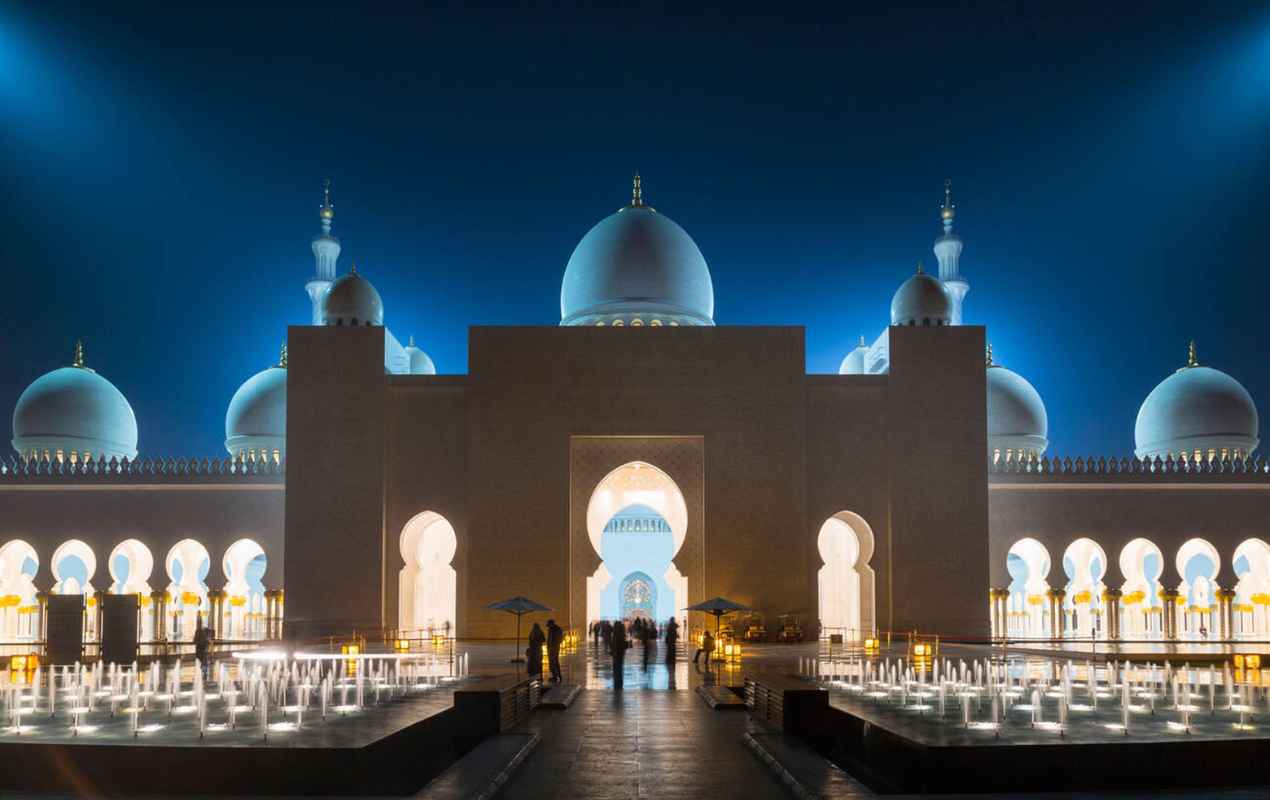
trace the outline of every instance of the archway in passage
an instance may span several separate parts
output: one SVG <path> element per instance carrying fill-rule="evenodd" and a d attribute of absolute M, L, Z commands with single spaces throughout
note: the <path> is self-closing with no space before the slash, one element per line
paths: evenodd
<path fill-rule="evenodd" d="M 870 526 L 857 513 L 843 510 L 827 519 L 821 526 L 816 542 L 823 565 L 818 572 L 818 605 L 821 637 L 840 634 L 847 640 L 858 640 L 872 634 L 875 628 L 875 607 L 874 572 L 869 565 L 874 549 L 874 537 Z"/>
<path fill-rule="evenodd" d="M 169 598 L 168 615 L 168 638 L 175 641 L 191 641 L 200 616 L 208 610 L 206 579 L 211 567 L 210 556 L 205 546 L 193 539 L 184 539 L 170 549 L 164 562 L 170 582 L 166 590 Z"/>
<path fill-rule="evenodd" d="M 1212 544 L 1201 538 L 1193 538 L 1184 543 L 1178 550 L 1175 561 L 1177 572 L 1182 577 L 1177 589 L 1183 602 L 1179 621 L 1179 635 L 1188 638 L 1206 638 L 1213 635 L 1216 628 L 1217 599 L 1216 592 L 1219 587 L 1216 581 L 1220 568 L 1220 555 Z"/>
<path fill-rule="evenodd" d="M 39 633 L 34 628 L 36 601 L 35 577 L 38 572 L 39 558 L 33 547 L 24 540 L 14 539 L 0 546 L 0 639 L 11 641 L 23 641 L 37 638 Z"/>
<path fill-rule="evenodd" d="M 51 591 L 56 594 L 82 594 L 91 598 L 95 590 L 92 580 L 97 568 L 97 558 L 91 547 L 81 540 L 73 539 L 63 543 L 55 550 L 49 565 L 55 582 Z"/>
<path fill-rule="evenodd" d="M 404 527 L 399 541 L 400 551 L 404 563 L 399 576 L 399 627 L 404 631 L 452 633 L 456 624 L 457 592 L 457 573 L 451 564 L 457 550 L 457 535 L 450 522 L 434 511 L 425 511 L 412 518 Z"/>
<path fill-rule="evenodd" d="M 1119 555 L 1119 566 L 1125 581 L 1122 585 L 1122 609 L 1121 632 L 1122 638 L 1145 638 L 1162 636 L 1162 606 L 1160 578 L 1163 572 L 1165 562 L 1159 547 L 1146 538 L 1137 538 L 1127 543 Z"/>
<path fill-rule="evenodd" d="M 621 618 L 621 582 L 614 584 L 614 576 L 624 579 L 635 571 L 649 576 L 656 588 L 655 618 L 661 623 L 673 616 L 686 627 L 688 598 L 688 581 L 673 562 L 684 542 L 688 527 L 687 507 L 681 489 L 664 471 L 646 462 L 631 461 L 613 470 L 598 483 L 588 503 L 586 518 L 588 538 L 602 563 L 587 580 L 587 623 L 606 618 Z"/>
<path fill-rule="evenodd" d="M 620 586 L 620 603 L 619 616 L 624 619 L 642 618 L 646 620 L 655 619 L 657 615 L 657 600 L 658 588 L 655 580 L 643 572 L 633 572 L 624 578 Z"/>
<path fill-rule="evenodd" d="M 1232 571 L 1236 577 L 1234 606 L 1233 611 L 1235 635 L 1242 637 L 1260 637 L 1270 633 L 1270 621 L 1266 610 L 1270 607 L 1270 545 L 1258 537 L 1243 541 L 1235 550 L 1232 560 Z"/>
<path fill-rule="evenodd" d="M 1063 556 L 1063 568 L 1068 580 L 1065 590 L 1064 609 L 1070 616 L 1067 632 L 1069 636 L 1086 638 L 1101 629 L 1101 618 L 1103 607 L 1102 593 L 1106 587 L 1103 581 L 1108 563 L 1105 552 L 1099 544 L 1091 539 L 1083 537 L 1072 542 L 1066 549 Z"/>
<path fill-rule="evenodd" d="M 1046 580 L 1051 568 L 1051 560 L 1047 549 L 1038 541 L 1028 536 L 1015 542 L 1009 549 L 1007 555 L 1007 569 L 1011 577 L 1009 607 L 1008 635 L 1020 637 L 1044 637 L 1049 635 L 1050 623 L 1047 593 L 1050 587 Z"/>
<path fill-rule="evenodd" d="M 222 558 L 222 570 L 226 577 L 224 621 L 226 631 L 217 631 L 217 637 L 242 640 L 265 638 L 264 619 L 265 614 L 263 577 L 267 568 L 267 557 L 261 545 L 252 539 L 244 538 L 232 543 Z"/>
<path fill-rule="evenodd" d="M 110 592 L 114 594 L 135 594 L 139 596 L 139 604 L 146 609 L 152 604 L 150 579 L 154 564 L 153 554 L 145 544 L 135 538 L 125 540 L 114 547 L 110 554 L 107 565 L 111 579 Z M 141 616 L 141 640 L 146 641 L 153 640 L 154 614 L 144 612 Z"/>

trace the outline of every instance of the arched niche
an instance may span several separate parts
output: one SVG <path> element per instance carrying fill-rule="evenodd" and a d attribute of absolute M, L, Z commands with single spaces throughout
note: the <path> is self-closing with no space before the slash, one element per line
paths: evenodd
<path fill-rule="evenodd" d="M 1103 608 L 1102 593 L 1105 588 L 1104 578 L 1108 568 L 1108 561 L 1104 548 L 1091 538 L 1084 537 L 1074 540 L 1063 552 L 1063 568 L 1068 580 L 1065 588 L 1064 613 L 1074 614 L 1075 620 L 1065 627 L 1069 635 L 1088 638 L 1098 627 L 1098 620 Z"/>
<path fill-rule="evenodd" d="M 62 543 L 55 551 L 50 561 L 50 570 L 54 578 L 53 593 L 62 594 L 81 594 L 91 596 L 95 590 L 92 581 L 97 569 L 97 558 L 92 548 L 80 539 L 72 539 Z"/>
<path fill-rule="evenodd" d="M 818 574 L 818 607 L 822 635 L 842 634 L 847 639 L 865 638 L 875 630 L 875 574 L 869 563 L 874 551 L 875 539 L 871 528 L 863 518 L 854 512 L 843 510 L 822 522 L 817 538 L 817 545 L 822 564 Z"/>
<path fill-rule="evenodd" d="M 242 538 L 230 545 L 222 558 L 222 571 L 226 578 L 223 618 L 228 629 L 217 634 L 226 638 L 239 639 L 259 639 L 265 635 L 263 620 L 265 611 L 263 578 L 268 566 L 267 556 L 262 546 L 252 538 Z"/>
<path fill-rule="evenodd" d="M 1159 547 L 1149 539 L 1138 537 L 1126 544 L 1119 555 L 1119 567 L 1125 580 L 1122 586 L 1122 609 L 1121 632 L 1124 637 L 1144 637 L 1162 634 L 1161 601 L 1159 595 L 1162 587 L 1160 581 L 1164 570 L 1165 560 Z"/>
<path fill-rule="evenodd" d="M 206 579 L 211 567 L 210 555 L 203 543 L 188 537 L 178 542 L 169 550 L 164 562 L 169 581 L 167 592 L 168 596 L 169 638 L 180 641 L 190 641 L 202 615 L 208 608 Z"/>
<path fill-rule="evenodd" d="M 403 563 L 399 576 L 399 627 L 404 631 L 447 633 L 453 635 L 457 608 L 457 574 L 452 562 L 457 551 L 457 535 L 452 525 L 446 518 L 434 511 L 423 511 L 406 523 L 399 538 L 399 548 Z"/>
<path fill-rule="evenodd" d="M 1050 623 L 1047 596 L 1050 586 L 1047 579 L 1051 569 L 1051 559 L 1047 548 L 1039 541 L 1030 537 L 1024 537 L 1013 543 L 1007 553 L 1007 569 L 1011 577 L 1009 605 L 1011 618 L 1008 622 L 1010 635 L 1040 637 L 1047 636 Z"/>

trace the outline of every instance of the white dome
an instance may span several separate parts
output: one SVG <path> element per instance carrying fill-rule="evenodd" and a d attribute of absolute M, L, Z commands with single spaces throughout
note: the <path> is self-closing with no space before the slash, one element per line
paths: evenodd
<path fill-rule="evenodd" d="M 436 375 L 436 370 L 435 365 L 429 356 L 421 349 L 415 345 L 413 336 L 411 336 L 405 351 L 409 361 L 409 374 L 424 375 Z"/>
<path fill-rule="evenodd" d="M 865 374 L 865 358 L 868 348 L 862 336 L 857 346 L 850 351 L 840 364 L 839 374 Z"/>
<path fill-rule="evenodd" d="M 275 452 L 280 458 L 285 456 L 287 375 L 284 349 L 283 357 L 278 365 L 272 366 L 254 375 L 242 384 L 233 396 L 228 407 L 225 420 L 226 448 L 232 456 L 252 454 L 272 457 Z"/>
<path fill-rule="evenodd" d="M 891 305 L 891 325 L 942 326 L 950 324 L 952 313 L 952 299 L 943 285 L 938 279 L 921 271 L 920 264 L 917 273 L 904 282 L 894 294 Z"/>
<path fill-rule="evenodd" d="M 350 272 L 338 278 L 332 283 L 323 296 L 321 303 L 323 325 L 331 326 L 336 325 L 349 326 L 383 326 L 383 305 L 380 295 L 371 283 L 358 273 L 355 264 Z"/>
<path fill-rule="evenodd" d="M 674 221 L 643 204 L 637 194 L 635 202 L 600 221 L 580 241 L 569 260 L 561 286 L 561 325 L 644 324 L 713 325 L 714 299 L 712 281 L 706 261 L 689 235 Z"/>
<path fill-rule="evenodd" d="M 1135 453 L 1140 458 L 1194 457 L 1197 452 L 1204 459 L 1211 453 L 1217 456 L 1246 457 L 1259 445 L 1259 418 L 1253 399 L 1240 383 L 1225 373 L 1212 368 L 1198 365 L 1192 352 L 1189 365 L 1169 376 L 1152 390 L 1140 407 L 1135 426 Z"/>
<path fill-rule="evenodd" d="M 68 459 L 73 452 L 81 458 L 87 453 L 95 460 L 103 456 L 133 459 L 137 453 L 138 430 L 134 412 L 124 395 L 108 380 L 83 365 L 82 349 L 77 348 L 76 365 L 54 370 L 36 379 L 19 397 L 13 416 L 13 447 L 23 455 L 38 454 L 41 458 L 46 451 L 52 459 L 60 450 Z"/>
<path fill-rule="evenodd" d="M 1041 397 L 1033 385 L 1016 372 L 989 361 L 987 372 L 987 427 L 989 456 L 1003 458 L 1024 455 L 1039 457 L 1048 447 L 1048 423 L 1047 412 Z"/>

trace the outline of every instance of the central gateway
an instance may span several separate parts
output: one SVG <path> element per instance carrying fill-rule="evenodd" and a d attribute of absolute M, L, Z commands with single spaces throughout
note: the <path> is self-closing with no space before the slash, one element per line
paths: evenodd
<path fill-rule="evenodd" d="M 630 550 L 651 550 L 656 532 L 638 530 L 652 520 L 662 519 L 670 530 L 672 543 L 669 564 L 654 556 L 645 571 L 655 592 L 659 583 L 665 586 L 673 597 L 673 606 L 663 602 L 657 606 L 684 621 L 686 606 L 706 600 L 705 442 L 701 436 L 575 436 L 570 438 L 570 528 L 569 617 L 571 626 L 581 629 L 596 618 L 625 616 L 614 612 L 628 602 L 621 589 L 631 576 L 629 568 L 615 572 L 605 563 L 602 543 L 621 536 L 623 531 L 606 530 L 614 519 L 621 521 L 623 512 L 634 507 L 648 512 L 627 518 L 632 524 Z M 600 597 L 616 588 L 617 602 L 606 611 Z M 667 613 L 653 613 L 663 623 Z"/>

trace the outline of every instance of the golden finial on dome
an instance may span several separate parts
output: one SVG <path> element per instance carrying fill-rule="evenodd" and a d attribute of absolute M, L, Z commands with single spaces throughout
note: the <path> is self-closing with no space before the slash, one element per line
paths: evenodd
<path fill-rule="evenodd" d="M 941 218 L 946 221 L 951 221 L 955 214 L 955 206 L 951 200 L 951 178 L 946 178 L 944 182 L 944 200 L 941 209 Z"/>
<path fill-rule="evenodd" d="M 994 364 L 993 354 L 993 348 L 991 343 L 987 343 L 986 348 L 986 367 L 990 368 L 998 365 Z"/>
<path fill-rule="evenodd" d="M 1199 363 L 1197 357 L 1196 345 L 1194 339 L 1189 341 L 1188 349 L 1187 364 L 1185 365 L 1189 368 L 1198 367 Z"/>
<path fill-rule="evenodd" d="M 352 261 L 350 268 L 350 274 L 357 275 L 357 266 L 355 261 Z"/>
<path fill-rule="evenodd" d="M 416 345 L 414 339 L 413 334 L 410 334 L 408 342 L 408 346 L 412 347 Z"/>
<path fill-rule="evenodd" d="M 330 221 L 334 216 L 334 209 L 330 198 L 331 182 L 329 178 L 323 180 L 323 185 L 324 199 L 319 211 L 320 216 L 323 220 Z"/>
<path fill-rule="evenodd" d="M 277 366 L 285 369 L 288 365 L 288 351 L 287 342 L 281 343 L 280 356 Z"/>
<path fill-rule="evenodd" d="M 918 260 L 916 266 L 916 274 L 920 275 L 924 274 L 924 268 L 922 260 Z"/>
<path fill-rule="evenodd" d="M 864 335 L 859 335 L 859 341 L 858 346 L 862 348 L 867 346 L 866 341 Z"/>
<path fill-rule="evenodd" d="M 641 180 L 641 176 L 636 172 L 633 179 L 632 199 L 631 204 L 632 207 L 643 207 Z"/>
<path fill-rule="evenodd" d="M 73 362 L 72 366 L 79 368 L 85 368 L 84 351 L 82 340 L 77 340 L 74 350 Z"/>

